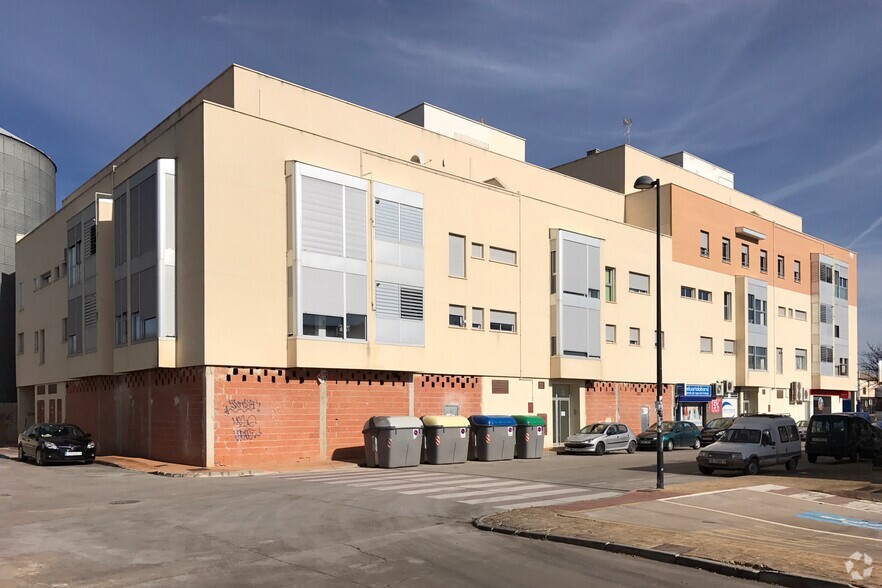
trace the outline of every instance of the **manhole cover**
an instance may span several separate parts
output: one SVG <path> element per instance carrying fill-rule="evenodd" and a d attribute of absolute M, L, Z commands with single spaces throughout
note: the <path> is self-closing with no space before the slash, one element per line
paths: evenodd
<path fill-rule="evenodd" d="M 664 544 L 653 547 L 653 549 L 660 551 L 678 554 L 686 553 L 695 549 L 690 547 L 673 544 Z"/>
<path fill-rule="evenodd" d="M 108 504 L 115 505 L 122 505 L 139 503 L 141 501 L 137 500 L 119 500 L 115 501 L 112 501 Z"/>

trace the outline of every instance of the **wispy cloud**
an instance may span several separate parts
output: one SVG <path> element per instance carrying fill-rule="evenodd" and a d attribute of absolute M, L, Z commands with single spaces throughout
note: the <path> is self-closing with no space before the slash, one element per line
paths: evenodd
<path fill-rule="evenodd" d="M 848 249 L 852 249 L 865 237 L 870 234 L 879 227 L 882 223 L 882 215 L 872 223 L 853 240 L 847 247 Z"/>

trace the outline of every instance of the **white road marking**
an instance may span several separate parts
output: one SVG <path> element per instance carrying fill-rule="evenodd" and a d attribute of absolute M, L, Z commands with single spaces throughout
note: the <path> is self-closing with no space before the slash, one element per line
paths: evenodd
<path fill-rule="evenodd" d="M 563 494 L 579 492 L 584 492 L 586 488 L 559 488 L 552 490 L 546 490 L 541 492 L 517 493 L 497 497 L 493 499 L 477 499 L 466 501 L 459 501 L 468 504 L 478 504 L 496 501 L 501 502 L 523 500 L 556 494 Z M 620 493 L 613 493 L 617 495 Z"/>
<path fill-rule="evenodd" d="M 443 479 L 443 474 L 423 474 L 419 475 L 415 475 L 398 477 L 394 479 L 381 480 L 361 481 L 348 483 L 346 484 L 352 487 L 363 487 L 382 486 L 400 483 L 406 481 L 427 481 L 437 479 Z M 347 483 L 345 482 L 333 482 L 336 483 Z"/>
<path fill-rule="evenodd" d="M 496 505 L 498 509 L 513 509 L 546 506 L 576 502 L 581 501 L 588 501 L 611 497 L 619 496 L 621 493 L 613 492 L 574 496 L 562 498 L 522 503 L 512 503 L 500 505 Z"/>

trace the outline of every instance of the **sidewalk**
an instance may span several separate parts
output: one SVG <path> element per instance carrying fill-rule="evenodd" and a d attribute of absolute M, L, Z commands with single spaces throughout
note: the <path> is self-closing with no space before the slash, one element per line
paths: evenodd
<path fill-rule="evenodd" d="M 698 568 L 756 581 L 791 586 L 882 586 L 882 501 L 864 500 L 878 487 L 868 487 L 867 482 L 762 475 L 716 478 L 693 484 L 677 485 L 665 490 L 636 491 L 616 498 L 558 506 L 517 510 L 488 515 L 474 521 L 479 529 L 573 544 Z"/>

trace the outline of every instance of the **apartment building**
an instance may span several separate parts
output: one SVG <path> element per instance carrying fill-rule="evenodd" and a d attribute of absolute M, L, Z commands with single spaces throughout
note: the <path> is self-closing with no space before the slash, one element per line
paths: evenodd
<path fill-rule="evenodd" d="M 254 466 L 270 463 L 329 459 L 359 453 L 363 421 L 377 414 L 541 414 L 548 420 L 548 447 L 589 421 L 618 420 L 639 430 L 649 423 L 655 397 L 655 191 L 632 188 L 641 174 L 659 178 L 662 203 L 662 278 L 665 415 L 701 421 L 722 414 L 764 411 L 786 412 L 802 419 L 813 411 L 837 411 L 854 386 L 848 360 L 856 357 L 856 255 L 803 233 L 800 217 L 733 189 L 734 175 L 685 152 L 661 159 L 627 146 L 598 151 L 550 170 L 526 163 L 524 139 L 424 103 L 394 118 L 239 66 L 232 66 L 64 200 L 61 210 L 17 243 L 18 272 L 25 280 L 59 266 L 60 279 L 25 295 L 17 315 L 17 335 L 30 343 L 17 355 L 18 397 L 42 419 L 77 421 L 98 440 L 100 451 L 197 465 Z"/>

